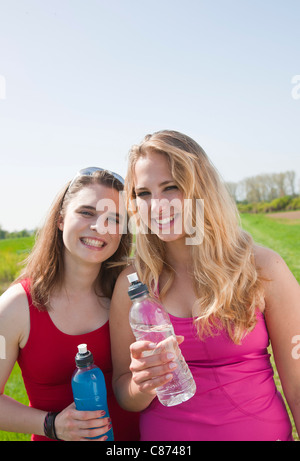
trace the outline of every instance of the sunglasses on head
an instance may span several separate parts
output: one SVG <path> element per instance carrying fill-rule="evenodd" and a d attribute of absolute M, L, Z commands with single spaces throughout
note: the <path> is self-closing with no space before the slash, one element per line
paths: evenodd
<path fill-rule="evenodd" d="M 62 208 L 65 197 L 70 188 L 73 184 L 79 177 L 86 176 L 92 176 L 94 172 L 98 171 L 102 171 L 112 176 L 124 186 L 124 180 L 121 176 L 116 173 L 109 170 L 96 167 L 89 167 L 80 170 L 77 173 L 70 183 L 66 190 L 65 190 L 64 194 L 62 198 L 60 207 Z"/>
<path fill-rule="evenodd" d="M 72 185 L 79 177 L 84 176 L 92 176 L 94 172 L 98 171 L 102 171 L 107 173 L 112 176 L 123 185 L 124 185 L 124 180 L 121 176 L 116 173 L 106 169 L 95 167 L 87 167 L 89 168 L 80 169 L 82 170 L 78 171 L 74 178 L 72 180 L 69 186 L 69 189 Z"/>

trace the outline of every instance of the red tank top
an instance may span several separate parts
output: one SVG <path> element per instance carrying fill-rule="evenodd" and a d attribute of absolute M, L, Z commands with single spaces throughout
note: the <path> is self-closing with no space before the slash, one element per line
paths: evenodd
<path fill-rule="evenodd" d="M 139 414 L 126 411 L 120 408 L 114 396 L 112 388 L 112 366 L 110 346 L 109 325 L 108 321 L 101 327 L 89 333 L 78 335 L 69 335 L 64 333 L 57 328 L 46 311 L 41 312 L 33 305 L 30 290 L 30 284 L 29 280 L 23 280 L 21 284 L 25 291 L 28 299 L 30 315 L 30 333 L 25 347 L 20 350 L 18 360 L 31 407 L 47 411 L 61 411 L 73 402 L 71 383 L 72 375 L 76 367 L 74 358 L 77 352 L 77 345 L 85 342 L 93 355 L 95 364 L 102 370 L 106 382 L 109 413 L 112 420 L 115 441 L 139 441 Z M 32 440 L 38 441 L 49 440 L 45 437 L 32 434 Z"/>

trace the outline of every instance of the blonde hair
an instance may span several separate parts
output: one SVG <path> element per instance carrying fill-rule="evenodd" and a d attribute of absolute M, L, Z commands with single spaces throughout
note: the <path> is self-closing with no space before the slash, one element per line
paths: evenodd
<path fill-rule="evenodd" d="M 221 326 L 226 329 L 233 342 L 239 343 L 245 334 L 253 329 L 256 323 L 256 311 L 261 299 L 261 282 L 255 266 L 253 251 L 253 241 L 251 236 L 240 228 L 237 208 L 217 171 L 202 148 L 191 138 L 178 132 L 165 130 L 146 136 L 140 144 L 132 147 L 129 153 L 129 161 L 125 187 L 129 209 L 134 209 L 133 203 L 135 199 L 134 177 L 135 165 L 139 158 L 153 152 L 165 155 L 169 163 L 173 178 L 186 199 L 204 199 L 204 234 L 202 243 L 189 246 L 192 264 L 191 270 L 194 278 L 194 288 L 197 298 L 194 308 L 194 320 L 200 338 L 213 333 Z M 159 276 L 164 269 L 168 274 L 168 281 L 159 294 L 161 300 L 170 288 L 174 276 L 172 268 L 167 264 L 165 252 L 165 243 L 152 233 L 136 233 L 136 244 L 135 266 L 143 282 L 147 284 L 153 295 L 158 293 Z M 139 220 L 136 209 L 135 218 Z"/>
<path fill-rule="evenodd" d="M 89 176 L 80 176 L 65 186 L 55 199 L 50 209 L 46 218 L 44 226 L 38 231 L 36 241 L 33 249 L 29 256 L 24 262 L 26 265 L 20 275 L 14 282 L 14 284 L 19 282 L 24 279 L 29 279 L 32 299 L 34 305 L 40 310 L 50 310 L 50 298 L 54 288 L 62 286 L 64 278 L 64 245 L 62 236 L 62 232 L 58 227 L 58 223 L 61 216 L 64 217 L 68 205 L 76 194 L 83 188 L 93 184 L 98 184 L 115 189 L 119 191 L 123 190 L 123 185 L 111 174 L 104 170 L 95 172 Z M 114 286 L 117 278 L 122 269 L 122 265 L 126 264 L 131 251 L 132 235 L 128 232 L 123 234 L 117 251 L 107 260 L 102 263 L 95 285 L 95 293 L 99 296 L 111 298 Z"/>

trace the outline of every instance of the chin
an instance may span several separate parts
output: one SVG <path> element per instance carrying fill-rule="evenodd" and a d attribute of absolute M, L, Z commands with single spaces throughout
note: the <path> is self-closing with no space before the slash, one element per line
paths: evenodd
<path fill-rule="evenodd" d="M 185 236 L 180 234 L 166 234 L 155 232 L 155 233 L 159 239 L 167 243 L 170 242 L 176 242 L 180 240 L 184 239 Z"/>

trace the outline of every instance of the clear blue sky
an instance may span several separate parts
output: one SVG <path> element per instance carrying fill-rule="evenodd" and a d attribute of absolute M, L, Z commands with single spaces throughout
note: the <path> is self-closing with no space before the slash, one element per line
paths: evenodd
<path fill-rule="evenodd" d="M 7 230 L 31 229 L 41 224 L 56 193 L 81 167 L 100 166 L 125 174 L 127 153 L 132 144 L 141 140 L 147 133 L 162 129 L 176 129 L 194 137 L 206 151 L 226 181 L 238 181 L 257 174 L 294 170 L 300 179 L 300 100 L 292 97 L 292 78 L 300 73 L 300 0 L 88 0 L 0 0 L 0 76 L 5 79 L 5 98 L 0 98 L 0 225 Z"/>

